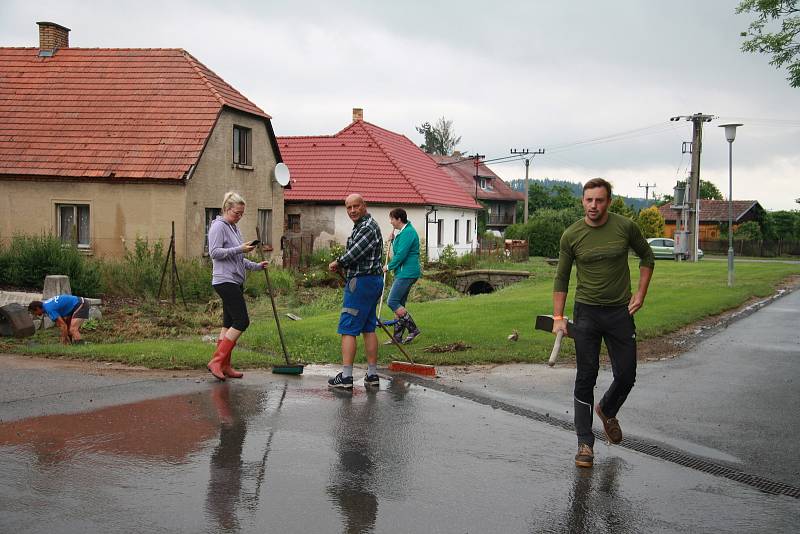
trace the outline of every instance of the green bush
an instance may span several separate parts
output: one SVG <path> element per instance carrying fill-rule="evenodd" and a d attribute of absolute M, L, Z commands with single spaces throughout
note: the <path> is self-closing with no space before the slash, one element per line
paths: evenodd
<path fill-rule="evenodd" d="M 73 245 L 65 245 L 56 237 L 47 235 L 33 236 L 15 235 L 7 247 L 0 249 L 0 278 L 6 283 L 13 286 L 42 289 L 46 275 L 68 275 L 73 293 L 86 296 L 96 296 L 102 292 L 101 278 L 97 262 L 86 256 Z"/>
<path fill-rule="evenodd" d="M 296 284 L 295 275 L 291 270 L 287 270 L 279 267 L 269 266 L 269 280 L 273 291 L 273 295 L 289 295 L 294 291 Z M 245 286 L 245 294 L 252 297 L 262 297 L 268 295 L 267 291 L 266 276 L 262 271 L 248 271 Z"/>
<path fill-rule="evenodd" d="M 456 251 L 452 244 L 447 244 L 443 249 L 439 255 L 438 259 L 438 263 L 443 266 L 449 269 L 453 269 L 457 267 L 458 263 L 458 256 Z"/>
<path fill-rule="evenodd" d="M 102 266 L 104 285 L 109 294 L 132 297 L 149 297 L 153 298 L 157 296 L 162 273 L 164 269 L 166 258 L 163 244 L 159 241 L 152 244 L 147 240 L 137 237 L 133 250 L 126 249 L 125 256 L 120 260 L 110 260 L 103 262 Z M 171 266 L 167 266 L 167 271 L 164 276 L 166 288 L 162 287 L 162 294 L 165 289 L 169 292 L 169 278 Z M 178 269 L 179 277 L 183 283 L 183 277 L 180 269 Z"/>
<path fill-rule="evenodd" d="M 312 252 L 310 264 L 311 268 L 319 267 L 327 269 L 328 264 L 335 260 L 345 252 L 345 247 L 339 244 L 335 244 L 330 248 L 326 248 L 318 249 Z"/>
<path fill-rule="evenodd" d="M 122 260 L 107 260 L 101 264 L 103 285 L 107 294 L 120 296 L 157 299 L 161 285 L 161 299 L 171 296 L 171 266 L 161 241 L 150 243 L 147 239 L 137 238 L 132 250 L 127 250 Z M 181 288 L 186 301 L 207 301 L 213 294 L 211 283 L 211 268 L 209 260 L 198 258 L 176 260 L 178 279 L 175 283 L 176 300 L 181 298 Z"/>
<path fill-rule="evenodd" d="M 560 238 L 564 230 L 582 216 L 579 208 L 569 208 L 556 210 L 545 208 L 534 213 L 527 223 L 511 225 L 506 229 L 505 236 L 509 239 L 524 239 L 528 241 L 530 255 L 535 256 L 554 257 L 558 256 Z"/>

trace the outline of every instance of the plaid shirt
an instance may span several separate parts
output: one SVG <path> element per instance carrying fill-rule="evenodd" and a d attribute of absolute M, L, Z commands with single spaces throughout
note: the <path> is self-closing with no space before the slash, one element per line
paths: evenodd
<path fill-rule="evenodd" d="M 382 266 L 381 262 L 383 243 L 380 227 L 368 213 L 355 223 L 351 236 L 347 239 L 346 252 L 336 260 L 346 271 L 347 279 L 357 276 L 377 274 L 382 274 Z"/>

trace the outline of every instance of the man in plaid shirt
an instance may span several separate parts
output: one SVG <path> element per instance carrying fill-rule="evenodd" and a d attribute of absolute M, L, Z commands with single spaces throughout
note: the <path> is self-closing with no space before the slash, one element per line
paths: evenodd
<path fill-rule="evenodd" d="M 364 381 L 364 386 L 378 386 L 377 363 L 378 340 L 375 331 L 377 324 L 375 309 L 383 289 L 382 267 L 381 260 L 383 245 L 382 235 L 378 224 L 367 211 L 367 205 L 360 194 L 351 194 L 344 201 L 349 218 L 355 223 L 352 233 L 348 239 L 345 253 L 329 264 L 329 270 L 333 272 L 344 268 L 346 275 L 346 282 L 344 290 L 343 305 L 337 332 L 342 336 L 341 346 L 344 370 L 328 381 L 329 387 L 347 389 L 353 389 L 353 364 L 356 353 L 358 335 L 363 337 L 368 368 Z"/>

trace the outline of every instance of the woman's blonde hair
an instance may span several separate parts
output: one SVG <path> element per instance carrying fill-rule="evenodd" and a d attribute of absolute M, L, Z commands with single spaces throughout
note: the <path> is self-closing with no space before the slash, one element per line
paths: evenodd
<path fill-rule="evenodd" d="M 223 213 L 227 211 L 232 207 L 236 205 L 245 205 L 246 203 L 241 195 L 233 191 L 230 191 L 225 194 L 222 206 Z"/>

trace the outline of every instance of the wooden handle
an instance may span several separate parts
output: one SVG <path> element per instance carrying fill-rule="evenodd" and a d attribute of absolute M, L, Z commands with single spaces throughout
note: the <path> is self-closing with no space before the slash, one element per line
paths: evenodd
<path fill-rule="evenodd" d="M 560 351 L 561 343 L 563 336 L 563 331 L 559 331 L 556 336 L 556 339 L 548 361 L 548 365 L 552 367 L 555 363 L 558 357 Z"/>

